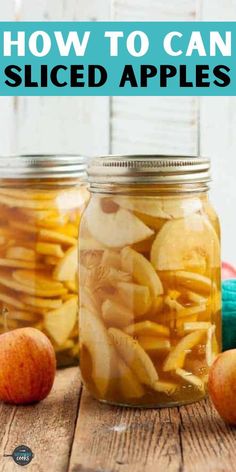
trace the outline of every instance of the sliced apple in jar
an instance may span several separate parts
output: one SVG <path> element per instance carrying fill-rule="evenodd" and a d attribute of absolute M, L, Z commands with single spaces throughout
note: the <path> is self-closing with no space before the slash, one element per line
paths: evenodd
<path fill-rule="evenodd" d="M 153 388 L 156 392 L 163 393 L 169 396 L 175 394 L 179 387 L 179 385 L 173 382 L 169 382 L 159 380 L 154 383 Z"/>
<path fill-rule="evenodd" d="M 206 361 L 209 368 L 213 363 L 218 353 L 218 348 L 215 336 L 216 326 L 214 325 L 212 325 L 208 328 L 207 333 L 206 352 Z"/>
<path fill-rule="evenodd" d="M 14 246 L 10 248 L 9 248 L 6 253 L 6 257 L 10 259 L 17 259 L 26 261 L 30 261 L 34 262 L 37 258 L 37 256 L 36 252 L 32 249 L 26 247 L 22 247 Z"/>
<path fill-rule="evenodd" d="M 111 212 L 104 212 L 102 205 L 102 199 L 95 199 L 90 202 L 86 212 L 87 223 L 89 231 L 96 240 L 109 248 L 117 248 L 127 246 L 149 238 L 154 232 L 128 210 L 116 208 L 117 211 Z"/>
<path fill-rule="evenodd" d="M 120 253 L 116 251 L 109 250 L 105 250 L 102 257 L 101 264 L 104 266 L 110 266 L 115 268 L 118 270 L 122 269 L 121 268 L 121 262 Z"/>
<path fill-rule="evenodd" d="M 156 218 L 170 219 L 175 218 L 180 218 L 185 217 L 193 213 L 200 211 L 202 207 L 202 203 L 200 199 L 196 198 L 165 198 L 157 197 L 159 198 L 145 197 L 126 197 L 120 196 L 113 199 L 120 207 L 133 211 L 139 212 Z"/>
<path fill-rule="evenodd" d="M 98 314 L 100 313 L 100 304 L 98 300 L 94 295 L 90 289 L 86 287 L 83 287 L 83 288 L 80 299 L 80 307 L 86 308 L 87 310 L 95 313 Z"/>
<path fill-rule="evenodd" d="M 134 336 L 156 336 L 167 337 L 170 335 L 170 331 L 168 327 L 159 324 L 148 320 L 146 321 L 142 321 L 128 326 L 125 330 L 126 333 L 131 335 Z"/>
<path fill-rule="evenodd" d="M 121 252 L 121 266 L 124 271 L 130 273 L 136 282 L 141 285 L 148 286 L 150 292 L 153 297 L 163 294 L 163 287 L 161 281 L 150 262 L 141 254 L 129 247 L 124 247 Z"/>
<path fill-rule="evenodd" d="M 45 328 L 48 333 L 53 340 L 59 345 L 61 345 L 65 343 L 69 337 L 71 332 L 75 325 L 77 318 L 78 311 L 78 307 L 77 296 L 72 296 L 74 297 L 63 303 L 60 308 L 50 311 L 44 315 L 44 320 Z"/>
<path fill-rule="evenodd" d="M 205 385 L 202 379 L 201 379 L 197 376 L 193 374 L 192 373 L 180 368 L 178 368 L 177 370 L 176 368 L 175 374 L 188 384 L 192 385 L 194 387 L 203 392 L 205 391 Z"/>
<path fill-rule="evenodd" d="M 60 281 L 73 281 L 75 278 L 78 267 L 78 254 L 77 247 L 73 247 L 69 249 L 68 249 L 63 258 L 57 265 L 54 271 L 53 276 L 54 279 Z"/>
<path fill-rule="evenodd" d="M 155 269 L 161 271 L 170 271 L 193 270 L 208 266 L 212 268 L 220 266 L 220 249 L 218 237 L 214 229 L 204 216 L 197 214 L 193 214 L 187 218 L 174 220 L 167 222 L 161 229 L 157 235 L 151 250 L 151 261 Z"/>
<path fill-rule="evenodd" d="M 138 380 L 136 376 L 132 371 L 125 363 L 121 358 L 120 358 L 118 362 L 119 374 L 120 378 L 119 383 L 120 390 L 123 396 L 128 399 L 135 398 L 140 398 L 144 396 L 145 392 L 144 388 Z"/>
<path fill-rule="evenodd" d="M 138 336 L 138 341 L 141 346 L 147 353 L 151 355 L 160 354 L 165 354 L 169 352 L 171 348 L 171 345 L 169 340 L 162 338 L 157 338 L 149 336 Z"/>
<path fill-rule="evenodd" d="M 158 379 L 158 375 L 154 365 L 150 358 L 145 351 L 139 344 L 138 341 L 134 340 L 132 337 L 118 329 L 114 328 L 109 328 L 108 331 L 111 338 L 117 351 L 120 355 L 124 361 L 130 368 L 137 377 L 140 382 L 149 386 L 152 386 Z"/>
<path fill-rule="evenodd" d="M 134 316 L 132 312 L 128 308 L 121 304 L 116 302 L 113 300 L 107 299 L 102 305 L 102 315 L 105 322 L 107 326 L 122 328 L 128 325 L 132 322 Z"/>
<path fill-rule="evenodd" d="M 142 316 L 147 313 L 151 306 L 152 301 L 148 287 L 136 284 L 123 282 L 119 282 L 117 285 L 117 290 L 118 294 L 121 298 L 122 301 L 137 317 Z"/>
<path fill-rule="evenodd" d="M 84 308 L 80 309 L 80 322 L 81 326 L 80 333 L 80 341 L 81 351 L 83 350 L 83 346 L 85 346 L 91 356 L 92 366 L 92 379 L 99 395 L 103 398 L 108 391 L 111 380 L 115 376 L 117 361 L 116 353 L 106 329 L 101 320 L 95 313 Z"/>
<path fill-rule="evenodd" d="M 211 291 L 211 290 L 215 290 L 216 287 L 214 283 L 210 278 L 197 273 L 185 271 L 178 271 L 174 272 L 169 272 L 169 278 L 171 279 L 176 283 L 185 288 L 191 289 L 201 293 L 201 294 L 210 296 L 209 295 Z M 203 303 L 199 303 L 200 306 Z"/>
<path fill-rule="evenodd" d="M 175 370 L 184 366 L 185 359 L 188 353 L 191 352 L 192 348 L 199 344 L 202 340 L 207 331 L 204 330 L 199 330 L 189 334 L 181 339 L 177 345 L 173 348 L 167 357 L 164 363 L 163 367 L 163 371 L 166 372 L 170 371 Z"/>
<path fill-rule="evenodd" d="M 211 323 L 209 322 L 204 322 L 199 321 L 195 322 L 188 322 L 184 323 L 183 328 L 185 333 L 187 333 L 198 330 L 207 330 L 211 327 Z"/>

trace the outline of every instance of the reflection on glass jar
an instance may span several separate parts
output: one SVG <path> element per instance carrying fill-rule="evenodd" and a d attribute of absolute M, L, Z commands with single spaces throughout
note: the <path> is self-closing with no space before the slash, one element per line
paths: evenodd
<path fill-rule="evenodd" d="M 57 355 L 58 366 L 78 364 L 78 285 L 77 281 L 78 259 L 78 231 L 81 215 L 88 199 L 87 185 L 85 181 L 85 159 L 73 156 L 24 156 L 20 157 L 1 158 L 0 163 L 1 172 L 0 191 L 0 302 L 1 306 L 0 325 L 0 333 L 28 325 L 42 330 L 51 339 Z"/>
<path fill-rule="evenodd" d="M 183 404 L 199 400 L 206 395 L 209 368 L 221 348 L 220 242 L 219 225 L 218 219 L 208 200 L 209 160 L 199 158 L 143 157 L 130 157 L 97 158 L 89 168 L 92 196 L 81 222 L 80 239 L 80 362 L 83 379 L 90 392 L 100 400 L 116 404 L 152 407 Z"/>

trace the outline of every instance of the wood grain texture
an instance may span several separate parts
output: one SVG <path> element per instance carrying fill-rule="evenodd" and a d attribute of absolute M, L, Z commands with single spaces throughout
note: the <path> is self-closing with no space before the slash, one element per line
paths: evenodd
<path fill-rule="evenodd" d="M 198 16 L 200 3 L 198 0 L 172 0 L 170 3 L 163 0 L 146 0 L 145 2 L 141 0 L 112 0 L 112 15 L 116 20 L 139 21 L 190 21 L 196 20 Z"/>
<path fill-rule="evenodd" d="M 213 408 L 209 400 L 184 407 L 179 409 L 181 424 L 180 432 L 181 438 L 183 461 L 183 471 L 192 472 L 229 472 L 234 470 L 235 464 L 236 428 L 228 426 L 223 422 Z"/>
<path fill-rule="evenodd" d="M 4 454 L 11 454 L 16 446 L 24 444 L 31 448 L 35 455 L 33 461 L 26 469 L 31 472 L 65 472 L 67 469 L 71 447 L 73 439 L 81 388 L 78 369 L 76 368 L 58 372 L 53 390 L 49 397 L 42 402 L 33 406 L 23 407 L 18 408 L 4 405 L 0 405 L 0 419 L 1 423 L 0 434 L 0 468 L 1 472 L 12 472 L 20 469 L 15 464 L 11 458 L 3 457 Z"/>
<path fill-rule="evenodd" d="M 103 471 L 110 472 L 146 472 L 162 471 L 175 472 L 181 468 L 181 447 L 179 435 L 180 419 L 177 409 L 149 410 L 131 409 L 107 406 L 94 401 L 85 390 L 82 395 L 80 409 L 70 463 L 69 472 Z"/>
<path fill-rule="evenodd" d="M 110 0 L 100 0 L 98 3 L 97 0 L 49 0 L 34 0 L 34 3 L 30 0 L 20 0 L 21 4 L 21 15 L 25 20 L 36 21 L 44 20 L 53 21 L 85 21 L 110 20 L 110 10 L 111 4 Z"/>
<path fill-rule="evenodd" d="M 224 424 L 208 400 L 181 408 L 163 409 L 135 409 L 121 408 L 102 404 L 92 399 L 85 389 L 82 394 L 78 368 L 70 368 L 58 372 L 53 391 L 46 400 L 34 406 L 16 408 L 0 404 L 0 472 L 14 472 L 20 469 L 9 456 L 4 458 L 4 454 L 11 454 L 16 446 L 25 444 L 32 449 L 35 455 L 31 463 L 26 469 L 30 472 L 199 472 L 232 472 L 235 468 L 236 429 Z"/>
<path fill-rule="evenodd" d="M 144 153 L 197 155 L 198 151 L 198 99 L 189 97 L 184 98 L 160 97 L 113 97 L 111 101 L 111 148 L 113 153 Z M 112 0 L 112 19 L 130 21 L 143 21 L 148 20 L 159 21 L 185 21 L 196 20 L 199 16 L 199 1 L 195 0 L 186 1 L 186 0 L 167 2 L 163 0 L 148 0 L 144 2 L 140 0 Z"/>
<path fill-rule="evenodd" d="M 109 147 L 109 97 L 18 97 L 16 112 L 16 140 L 18 153 L 71 153 L 87 155 L 102 154 L 108 153 Z M 40 1 L 22 0 L 18 19 L 30 21 L 41 20 L 59 21 L 63 20 L 70 21 L 108 19 L 110 10 L 110 0 L 102 0 L 102 2 L 79 0 L 46 0 Z"/>
<path fill-rule="evenodd" d="M 235 185 L 236 163 L 235 157 L 236 149 L 236 135 L 235 131 L 236 121 L 236 97 L 205 97 L 201 99 L 200 118 L 200 137 L 201 153 L 211 157 L 213 179 L 212 186 L 212 201 L 216 208 L 221 220 L 222 230 L 222 253 L 223 259 L 236 265 L 235 232 L 234 216 L 232 217 L 232 208 L 236 208 L 236 194 Z M 224 3 L 211 0 L 202 3 L 202 16 L 204 20 L 236 21 L 236 0 L 226 0 Z"/>
<path fill-rule="evenodd" d="M 98 403 L 89 396 L 87 392 L 83 391 L 69 468 L 69 472 L 95 472 L 99 471 L 110 472 L 165 472 L 229 472 L 234 470 L 234 454 L 236 442 L 236 430 L 225 425 L 207 401 L 180 408 L 148 410 L 117 408 Z"/>
<path fill-rule="evenodd" d="M 192 155 L 196 155 L 198 150 L 198 103 L 195 98 L 181 97 L 114 97 L 112 100 L 111 123 L 111 134 L 112 152 L 117 153 L 141 153 L 146 154 L 154 153 L 159 154 Z"/>

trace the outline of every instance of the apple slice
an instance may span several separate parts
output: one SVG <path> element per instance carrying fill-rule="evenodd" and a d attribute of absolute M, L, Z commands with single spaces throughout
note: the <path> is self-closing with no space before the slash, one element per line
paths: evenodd
<path fill-rule="evenodd" d="M 22 302 L 34 308 L 30 308 L 32 309 L 37 308 L 41 308 L 45 310 L 56 309 L 62 306 L 62 301 L 60 297 L 59 299 L 53 298 L 54 299 L 36 297 L 22 294 L 21 297 Z"/>
<path fill-rule="evenodd" d="M 109 328 L 108 331 L 110 336 L 113 341 L 115 347 L 120 355 L 124 361 L 130 368 L 137 377 L 140 382 L 145 384 L 151 386 L 158 380 L 158 375 L 153 363 L 150 358 L 144 350 L 137 341 L 127 334 L 116 328 Z"/>
<path fill-rule="evenodd" d="M 120 358 L 118 362 L 119 373 L 120 377 L 119 386 L 120 386 L 120 390 L 123 396 L 128 399 L 135 398 L 140 398 L 144 396 L 145 392 L 144 388 L 143 387 L 135 375 L 130 368 L 126 365 L 124 361 Z"/>
<path fill-rule="evenodd" d="M 18 292 L 26 293 L 35 296 L 49 298 L 58 296 L 63 295 L 67 293 L 67 291 L 64 287 L 60 288 L 53 287 L 47 286 L 47 290 L 39 287 L 37 287 L 31 284 L 17 282 L 17 281 L 9 275 L 9 272 L 4 271 L 0 271 L 0 283 L 5 287 L 9 288 Z M 13 271 L 13 277 L 14 275 L 15 271 L 14 273 Z"/>
<path fill-rule="evenodd" d="M 161 338 L 159 339 L 154 337 L 148 336 L 138 336 L 138 341 L 142 348 L 149 354 L 153 355 L 163 353 L 167 353 L 170 351 L 171 345 L 169 340 Z"/>
<path fill-rule="evenodd" d="M 150 262 L 144 256 L 133 249 L 129 247 L 124 247 L 121 252 L 121 266 L 124 271 L 130 273 L 136 282 L 141 285 L 146 286 L 150 289 L 150 292 L 153 297 L 163 294 L 163 286 L 159 277 Z"/>
<path fill-rule="evenodd" d="M 81 352 L 84 345 L 87 349 L 91 357 L 92 365 L 92 378 L 99 395 L 103 398 L 106 394 L 110 384 L 111 380 L 115 377 L 114 373 L 116 372 L 117 357 L 110 338 L 108 335 L 107 331 L 101 320 L 95 313 L 84 308 L 80 309 L 80 340 Z"/>
<path fill-rule="evenodd" d="M 218 237 L 213 227 L 204 216 L 197 214 L 192 214 L 188 218 L 169 221 L 163 226 L 157 235 L 151 250 L 151 261 L 155 269 L 161 271 L 166 270 L 175 271 L 179 271 L 187 269 L 201 269 L 207 266 L 212 267 L 220 267 L 220 247 Z"/>
<path fill-rule="evenodd" d="M 196 198 L 169 198 L 171 197 L 166 198 L 156 197 L 157 198 L 149 197 L 129 197 L 120 196 L 113 198 L 113 201 L 121 207 L 129 210 L 138 212 L 157 218 L 169 219 L 174 218 L 181 218 L 197 212 L 201 210 L 202 206 L 201 200 Z"/>
<path fill-rule="evenodd" d="M 209 278 L 205 276 L 201 275 L 197 273 L 185 271 L 177 271 L 175 272 L 170 272 L 168 277 L 173 278 L 174 282 L 186 288 L 190 288 L 192 290 L 203 293 L 204 295 L 210 293 L 212 289 L 216 290 L 216 286 L 214 282 Z"/>
<path fill-rule="evenodd" d="M 127 210 L 119 209 L 113 213 L 108 213 L 104 212 L 101 205 L 103 199 L 93 199 L 88 206 L 86 213 L 87 223 L 89 231 L 96 240 L 109 248 L 117 248 L 127 246 L 149 238 L 154 232 L 149 228 L 133 214 Z"/>
<path fill-rule="evenodd" d="M 74 296 L 67 301 L 59 308 L 52 311 L 48 312 L 44 315 L 44 322 L 45 328 L 52 339 L 59 345 L 64 344 L 67 340 L 76 323 L 78 312 L 78 303 L 77 298 L 78 297 Z"/>
<path fill-rule="evenodd" d="M 17 259 L 21 260 L 34 262 L 36 260 L 37 256 L 36 252 L 32 249 L 24 247 L 12 246 L 14 247 L 9 248 L 6 253 L 6 257 L 9 259 Z"/>
<path fill-rule="evenodd" d="M 124 282 L 120 282 L 116 285 L 118 293 L 121 298 L 123 302 L 134 314 L 136 317 L 142 316 L 147 313 L 151 306 L 152 301 L 148 287 L 136 284 Z"/>
<path fill-rule="evenodd" d="M 105 246 L 100 243 L 91 237 L 84 237 L 80 236 L 79 241 L 79 249 L 81 252 L 84 251 L 97 251 L 95 250 L 101 251 L 105 249 Z"/>
<path fill-rule="evenodd" d="M 20 269 L 35 269 L 42 269 L 43 267 L 43 265 L 34 261 L 27 261 L 16 259 L 14 259 L 0 258 L 0 267 Z"/>
<path fill-rule="evenodd" d="M 40 242 L 36 244 L 36 252 L 41 255 L 49 256 L 53 256 L 59 258 L 63 258 L 64 254 L 60 244 L 45 243 Z"/>
<path fill-rule="evenodd" d="M 162 393 L 164 393 L 169 396 L 175 394 L 176 391 L 179 387 L 179 385 L 173 382 L 162 381 L 158 380 L 158 382 L 157 380 L 153 386 L 152 386 L 155 391 Z"/>
<path fill-rule="evenodd" d="M 119 252 L 114 251 L 110 250 L 105 250 L 103 254 L 101 264 L 106 266 L 110 266 L 115 268 L 118 270 L 122 269 L 121 268 L 121 258 Z"/>
<path fill-rule="evenodd" d="M 102 315 L 106 325 L 121 328 L 128 325 L 132 322 L 134 316 L 132 312 L 128 308 L 121 304 L 109 299 L 108 299 L 103 303 L 102 308 Z"/>
<path fill-rule="evenodd" d="M 54 280 L 61 281 L 74 281 L 78 267 L 78 251 L 76 246 L 69 249 L 68 249 L 63 258 L 57 265 L 54 270 L 53 275 Z"/>
<path fill-rule="evenodd" d="M 64 245 L 77 245 L 77 238 L 72 237 L 52 230 L 46 229 L 40 229 L 39 234 L 39 240 L 55 243 L 53 242 L 58 243 Z"/>
<path fill-rule="evenodd" d="M 183 328 L 184 328 L 184 332 L 187 333 L 197 330 L 207 330 L 211 327 L 211 323 L 209 322 L 203 322 L 199 321 L 201 322 L 188 322 L 184 323 Z"/>
<path fill-rule="evenodd" d="M 205 386 L 203 380 L 200 379 L 200 378 L 193 374 L 192 373 L 180 368 L 178 368 L 177 370 L 176 368 L 175 374 L 187 383 L 190 384 L 195 387 L 199 390 L 203 392 L 205 391 Z"/>
<path fill-rule="evenodd" d="M 201 342 L 206 332 L 205 330 L 199 330 L 193 332 L 182 338 L 180 342 L 173 348 L 167 357 L 164 364 L 163 369 L 164 372 L 175 370 L 184 366 L 186 356 L 189 352 L 194 347 Z"/>
<path fill-rule="evenodd" d="M 134 336 L 156 336 L 167 337 L 170 335 L 170 331 L 168 327 L 159 324 L 148 320 L 146 321 L 142 321 L 128 326 L 125 330 L 126 333 L 131 335 Z"/>
<path fill-rule="evenodd" d="M 78 292 L 78 278 L 76 273 L 74 280 L 71 280 L 65 281 L 65 285 L 69 291 L 77 294 Z"/>
<path fill-rule="evenodd" d="M 80 307 L 82 307 L 91 312 L 98 314 L 100 313 L 100 304 L 97 297 L 94 296 L 94 295 L 89 288 L 85 287 L 83 287 L 83 289 L 81 293 L 80 302 Z"/>
<path fill-rule="evenodd" d="M 207 301 L 207 297 L 205 297 L 195 292 L 188 290 L 186 293 L 188 297 L 189 300 L 194 303 L 201 305 L 206 305 Z"/>
<path fill-rule="evenodd" d="M 37 289 L 50 290 L 57 289 L 61 289 L 63 288 L 63 284 L 61 282 L 57 281 L 53 281 L 48 274 L 47 274 L 42 271 L 24 270 L 15 270 L 12 274 L 13 279 L 20 283 L 24 284 L 30 287 Z"/>
<path fill-rule="evenodd" d="M 218 353 L 218 345 L 217 347 L 216 339 L 214 339 L 215 335 L 216 327 L 215 325 L 211 325 L 208 329 L 207 333 L 206 352 L 206 360 L 208 367 L 211 367 Z M 214 342 L 215 340 L 215 344 Z M 214 348 L 215 346 L 215 350 Z"/>
<path fill-rule="evenodd" d="M 173 299 L 171 295 L 167 295 L 164 299 L 165 304 L 169 307 L 171 311 L 175 310 L 173 311 L 179 312 L 183 310 L 184 308 L 184 306 L 178 302 L 174 297 Z"/>

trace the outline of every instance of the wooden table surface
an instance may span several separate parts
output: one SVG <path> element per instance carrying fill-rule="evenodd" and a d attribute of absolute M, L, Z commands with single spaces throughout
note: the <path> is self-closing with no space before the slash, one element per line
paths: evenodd
<path fill-rule="evenodd" d="M 71 368 L 58 372 L 53 390 L 47 399 L 39 404 L 26 407 L 13 407 L 0 404 L 0 472 L 13 472 L 21 470 L 21 467 L 15 464 L 11 457 L 4 457 L 4 454 L 11 454 L 15 447 L 23 444 L 29 446 L 35 454 L 31 463 L 23 469 L 31 472 L 230 472 L 235 471 L 236 429 L 225 425 L 211 406 L 209 400 L 185 407 L 168 409 L 144 410 L 113 407 L 101 404 L 94 400 L 90 396 L 81 386 L 80 376 L 78 368 Z"/>

